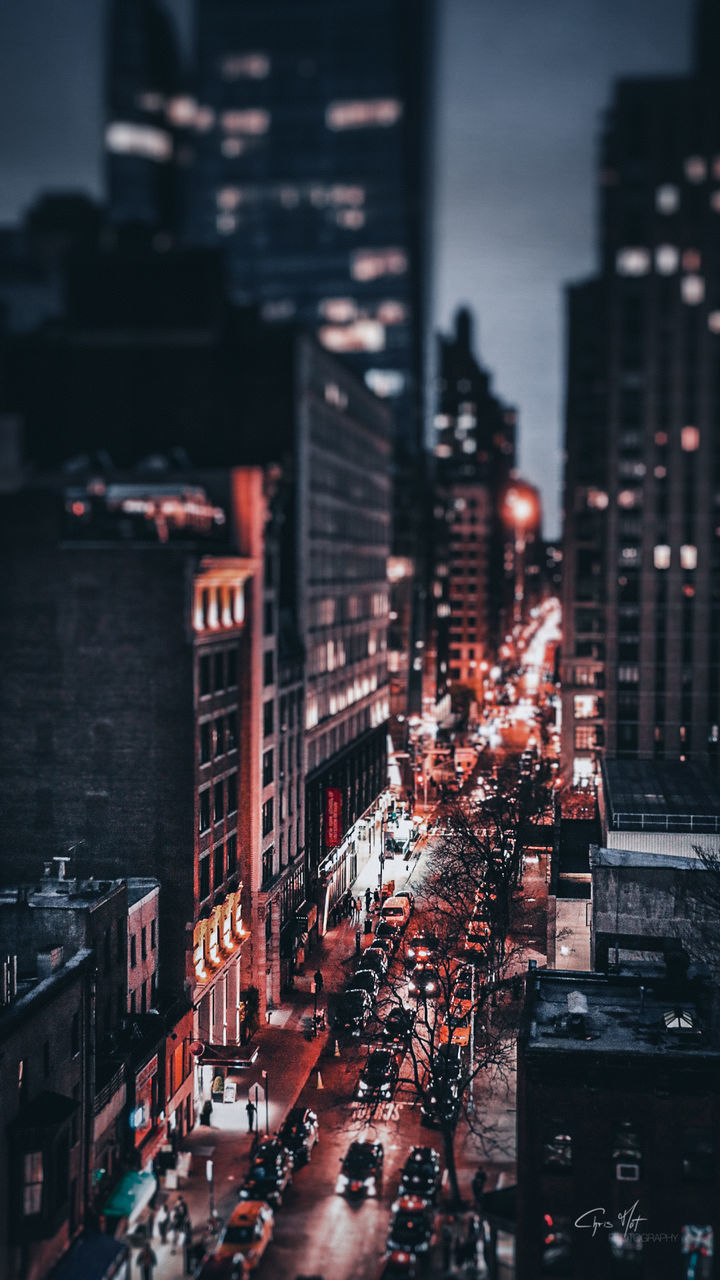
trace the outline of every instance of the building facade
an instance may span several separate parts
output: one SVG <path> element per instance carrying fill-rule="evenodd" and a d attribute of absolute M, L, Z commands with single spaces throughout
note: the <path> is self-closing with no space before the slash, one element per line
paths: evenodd
<path fill-rule="evenodd" d="M 717 487 L 718 419 L 717 345 L 720 341 L 720 264 L 716 247 L 720 204 L 720 116 L 717 69 L 720 52 L 716 6 L 698 3 L 694 69 L 684 78 L 627 79 L 618 84 L 606 121 L 600 150 L 598 275 L 570 289 L 564 518 L 563 772 L 568 779 L 589 780 L 601 749 L 618 758 L 716 758 L 720 733 L 719 597 L 720 544 L 713 504 Z"/>

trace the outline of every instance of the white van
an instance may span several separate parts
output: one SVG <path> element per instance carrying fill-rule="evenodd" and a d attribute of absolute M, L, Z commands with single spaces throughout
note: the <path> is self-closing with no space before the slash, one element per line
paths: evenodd
<path fill-rule="evenodd" d="M 403 929 L 406 927 L 409 921 L 412 908 L 410 901 L 404 897 L 391 897 L 385 901 L 381 909 L 381 918 L 391 924 L 398 925 Z"/>

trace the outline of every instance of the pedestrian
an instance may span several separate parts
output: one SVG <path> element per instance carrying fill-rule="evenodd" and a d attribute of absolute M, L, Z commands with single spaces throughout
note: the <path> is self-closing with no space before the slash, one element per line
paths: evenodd
<path fill-rule="evenodd" d="M 366 914 L 370 913 L 371 904 L 372 900 L 372 893 L 370 887 L 368 886 L 365 891 L 365 910 Z"/>
<path fill-rule="evenodd" d="M 170 1219 L 166 1204 L 163 1203 L 157 1216 L 156 1223 L 162 1244 L 166 1244 L 168 1230 L 170 1223 Z"/>
<path fill-rule="evenodd" d="M 254 1133 L 255 1121 L 256 1107 L 250 1098 L 246 1105 L 246 1110 L 248 1121 L 248 1133 Z"/>
<path fill-rule="evenodd" d="M 324 983 L 322 971 L 319 969 L 314 973 L 315 989 L 318 995 L 323 992 Z"/>
<path fill-rule="evenodd" d="M 478 1208 L 482 1207 L 484 1195 L 484 1190 L 487 1179 L 487 1174 L 480 1166 L 473 1177 L 472 1185 L 473 1197 Z"/>
<path fill-rule="evenodd" d="M 361 954 L 361 931 L 358 927 L 355 934 L 355 953 L 358 958 Z"/>
<path fill-rule="evenodd" d="M 210 1119 L 213 1109 L 211 1099 L 208 1098 L 204 1101 L 201 1113 L 200 1121 L 202 1125 L 210 1126 Z"/>
<path fill-rule="evenodd" d="M 373 901 L 375 908 L 380 908 L 380 894 L 379 889 L 376 888 L 373 893 Z"/>
<path fill-rule="evenodd" d="M 152 1280 L 153 1272 L 154 1268 L 157 1264 L 157 1258 L 149 1242 L 144 1245 L 137 1258 L 137 1263 L 143 1280 Z"/>
<path fill-rule="evenodd" d="M 462 1238 L 460 1234 L 458 1234 L 454 1243 L 454 1252 L 455 1264 L 458 1268 L 462 1267 L 465 1261 L 467 1247 L 466 1243 Z"/>
<path fill-rule="evenodd" d="M 357 917 L 359 923 L 362 915 L 362 899 L 359 895 L 356 901 Z"/>
<path fill-rule="evenodd" d="M 173 1253 L 179 1243 L 185 1227 L 185 1215 L 181 1203 L 176 1203 L 172 1215 L 172 1220 L 171 1224 L 173 1236 Z"/>
<path fill-rule="evenodd" d="M 468 1219 L 467 1228 L 467 1236 L 468 1242 L 472 1243 L 475 1247 L 480 1237 L 480 1223 L 478 1217 L 473 1212 Z"/>
<path fill-rule="evenodd" d="M 442 1253 L 442 1261 L 444 1272 L 449 1269 L 451 1260 L 453 1241 L 453 1234 L 449 1224 L 446 1222 L 443 1226 L 441 1235 Z"/>

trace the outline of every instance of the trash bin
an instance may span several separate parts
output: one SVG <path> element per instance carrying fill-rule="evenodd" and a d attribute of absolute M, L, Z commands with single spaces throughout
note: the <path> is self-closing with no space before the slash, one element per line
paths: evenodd
<path fill-rule="evenodd" d="M 368 915 L 366 915 L 364 923 L 364 930 L 365 934 L 372 934 L 373 926 L 371 917 Z"/>

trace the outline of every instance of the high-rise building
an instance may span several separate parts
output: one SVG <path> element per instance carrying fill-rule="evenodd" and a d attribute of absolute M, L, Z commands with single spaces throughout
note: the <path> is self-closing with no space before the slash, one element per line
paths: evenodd
<path fill-rule="evenodd" d="M 105 153 L 108 208 L 112 224 L 141 224 L 167 232 L 175 228 L 179 216 L 178 193 L 182 157 L 180 151 L 182 130 L 194 117 L 190 100 L 181 94 L 181 72 L 175 30 L 161 0 L 111 0 L 107 21 L 107 40 Z"/>
<path fill-rule="evenodd" d="M 717 754 L 720 737 L 720 529 L 717 516 L 720 397 L 718 370 L 720 335 L 720 6 L 713 0 L 698 3 L 694 67 L 687 76 L 622 80 L 617 86 L 603 134 L 599 170 L 599 268 L 596 277 L 570 289 L 564 517 L 564 619 L 562 764 L 565 776 L 578 782 L 593 776 L 599 748 L 618 758 L 698 758 Z"/>
<path fill-rule="evenodd" d="M 188 171 L 187 237 L 193 245 L 224 247 L 234 299 L 261 304 L 264 320 L 295 319 L 311 327 L 326 348 L 347 358 L 372 391 L 393 403 L 399 452 L 416 458 L 423 441 L 423 373 L 429 311 L 429 147 L 433 0 L 234 0 L 200 0 L 195 9 L 195 95 L 194 160 Z"/>

